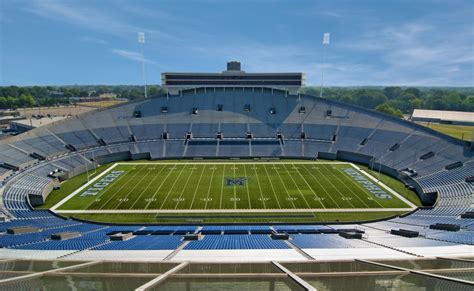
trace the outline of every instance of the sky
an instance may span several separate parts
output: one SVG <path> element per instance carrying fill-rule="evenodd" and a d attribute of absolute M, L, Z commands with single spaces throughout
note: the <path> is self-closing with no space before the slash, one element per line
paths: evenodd
<path fill-rule="evenodd" d="M 0 0 L 0 85 L 142 84 L 141 47 L 137 40 L 137 32 L 145 32 L 144 56 L 147 84 L 161 84 L 160 72 L 221 72 L 228 60 L 236 60 L 242 62 L 242 69 L 249 72 L 305 72 L 308 85 L 319 85 L 324 71 L 324 85 L 331 86 L 399 85 L 404 86 L 474 86 L 474 0 L 359 0 L 355 1 L 257 0 L 208 0 L 182 1 L 170 0 L 141 1 L 101 0 Z M 331 32 L 331 39 L 324 58 L 322 39 L 324 32 Z"/>

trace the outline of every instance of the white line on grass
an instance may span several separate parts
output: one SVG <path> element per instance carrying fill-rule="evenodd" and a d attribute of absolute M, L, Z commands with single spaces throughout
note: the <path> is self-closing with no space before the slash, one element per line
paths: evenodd
<path fill-rule="evenodd" d="M 222 187 L 221 188 L 220 199 L 219 208 L 222 209 L 222 205 L 223 195 L 224 188 L 225 172 L 225 163 L 224 165 L 222 175 L 223 178 L 221 184 Z"/>
<path fill-rule="evenodd" d="M 128 198 L 133 192 L 141 183 L 144 179 L 148 177 L 148 174 L 144 174 L 138 181 L 136 181 L 131 190 L 129 190 L 125 197 L 122 198 L 128 199 Z M 124 202 L 128 202 L 128 200 L 123 200 L 125 201 L 119 201 L 119 204 L 116 206 L 113 207 L 117 208 Z M 144 168 L 147 169 L 149 170 L 149 168 Z"/>
<path fill-rule="evenodd" d="M 246 181 L 245 184 L 246 184 L 246 188 L 249 204 L 249 208 L 252 209 L 251 201 L 250 197 L 250 193 L 248 185 L 248 181 Z M 247 174 L 245 164 L 244 166 L 244 174 L 246 178 L 247 176 Z"/>
<path fill-rule="evenodd" d="M 266 177 L 269 182 L 270 185 L 272 189 L 272 191 L 276 200 L 278 206 L 281 210 L 281 206 L 278 198 L 277 197 L 275 190 L 273 186 L 273 182 L 271 180 L 269 176 L 268 171 L 265 166 L 266 165 L 263 165 L 264 171 L 265 169 L 266 175 L 268 177 Z"/>
<path fill-rule="evenodd" d="M 200 183 L 201 180 L 206 167 L 207 166 L 204 166 L 201 173 L 194 192 L 192 200 L 189 208 L 192 208 L 193 202 L 194 204 L 195 197 L 197 193 Z"/>
<path fill-rule="evenodd" d="M 100 209 L 104 209 L 102 208 L 108 204 L 116 195 L 120 193 L 121 194 L 122 189 L 127 186 L 130 182 L 134 183 L 134 178 L 141 172 L 146 168 L 144 167 L 143 169 L 139 169 L 133 176 L 133 177 L 128 180 L 122 185 L 120 187 L 109 199 L 107 199 L 105 203 L 101 204 L 102 205 L 98 208 Z M 113 187 L 109 187 L 111 188 L 106 189 L 106 192 L 104 192 L 105 195 L 105 193 Z"/>
<path fill-rule="evenodd" d="M 277 174 L 281 183 L 285 189 L 285 191 L 287 194 L 287 198 L 292 198 L 292 197 L 288 191 L 288 190 L 283 180 L 280 175 L 280 174 L 277 169 L 273 169 L 273 167 L 272 170 L 274 170 Z M 294 209 L 295 208 L 296 210 L 296 207 L 292 199 L 288 200 L 292 203 Z"/>
<path fill-rule="evenodd" d="M 351 184 L 355 185 L 355 187 L 359 189 L 366 195 L 365 197 L 370 201 L 375 201 L 380 207 L 385 208 L 387 208 L 379 202 L 376 198 L 377 197 L 371 197 L 374 196 L 372 193 L 363 187 L 351 177 L 350 176 L 348 177 L 351 183 Z M 345 177 L 349 176 L 342 170 L 338 168 L 337 167 L 337 171 L 342 175 Z M 355 196 L 358 194 L 350 189 L 351 193 Z"/>
<path fill-rule="evenodd" d="M 335 186 L 331 179 L 327 178 L 325 174 L 320 168 L 316 169 L 320 174 L 322 178 L 329 182 L 331 185 L 339 195 L 341 200 L 344 204 L 347 201 L 352 207 L 354 206 L 350 200 L 342 200 L 344 199 L 341 199 L 345 197 L 343 193 L 340 192 L 339 188 Z"/>
<path fill-rule="evenodd" d="M 259 179 L 259 177 L 255 168 L 254 166 L 255 175 L 257 179 L 257 182 L 261 198 L 262 198 L 262 202 L 265 209 L 266 209 L 266 205 L 265 203 L 263 194 Z"/>
<path fill-rule="evenodd" d="M 331 208 L 321 209 L 317 208 L 301 209 L 300 208 L 296 209 L 291 208 L 289 209 L 215 209 L 195 209 L 163 210 L 157 209 L 121 210 L 56 210 L 55 213 L 82 214 L 97 214 L 142 213 L 217 213 L 265 213 L 276 212 L 280 213 L 287 212 L 294 212 L 298 213 L 305 212 L 314 212 L 318 213 L 335 212 L 394 212 L 410 211 L 414 209 L 410 208 L 384 208 L 380 209 L 376 208 Z"/>
<path fill-rule="evenodd" d="M 300 176 L 309 188 L 315 197 L 315 198 L 319 198 L 319 196 L 315 193 L 313 189 L 304 177 L 300 172 L 298 168 L 296 168 L 296 170 Z M 323 208 L 326 208 L 324 204 L 319 200 L 316 200 L 320 203 Z"/>
<path fill-rule="evenodd" d="M 365 206 L 370 207 L 365 201 L 361 199 L 361 197 L 353 192 L 351 188 L 346 185 L 340 178 L 339 175 L 335 174 L 333 174 L 334 178 L 340 182 L 345 188 L 347 188 L 349 193 L 351 193 L 351 196 L 355 196 L 358 200 L 364 204 Z M 338 174 L 337 170 L 336 168 L 336 171 Z M 352 182 L 353 182 L 352 178 L 351 181 Z M 384 208 L 386 207 L 381 206 Z M 346 177 L 348 178 L 347 175 Z"/>
<path fill-rule="evenodd" d="M 149 206 L 153 201 L 155 198 L 155 197 L 161 188 L 167 181 L 168 178 L 173 171 L 171 170 L 169 170 L 167 175 L 166 175 L 165 179 L 162 180 L 162 182 L 155 191 L 152 196 L 147 203 L 145 207 L 145 209 L 149 207 Z"/>
<path fill-rule="evenodd" d="M 160 171 L 156 174 L 154 176 L 152 179 L 146 186 L 142 191 L 138 197 L 137 197 L 129 208 L 130 209 L 132 209 L 142 196 L 148 188 L 152 185 L 156 178 L 158 178 L 161 173 L 166 167 L 161 167 Z"/>
<path fill-rule="evenodd" d="M 322 165 L 327 164 L 331 165 L 338 164 L 352 164 L 348 162 L 326 162 L 304 161 L 284 161 L 280 160 L 281 161 L 264 161 L 254 162 L 256 161 L 250 162 L 237 162 L 239 161 L 231 162 L 219 162 L 221 161 L 213 162 L 212 161 L 206 162 L 174 162 L 176 163 L 168 162 L 169 163 L 161 162 L 121 162 L 115 163 L 121 165 L 151 165 L 155 164 L 160 165 L 202 165 L 204 164 L 209 165 L 209 164 L 213 165 L 217 164 L 221 165 L 236 165 L 245 164 L 249 165 L 262 164 L 274 165 L 289 164 L 311 164 Z"/>
<path fill-rule="evenodd" d="M 289 177 L 290 177 L 297 189 L 300 194 L 307 205 L 309 209 L 310 207 L 311 209 L 311 207 L 307 201 L 304 195 L 301 191 L 301 190 L 298 186 L 298 185 L 295 181 L 293 177 L 288 170 L 288 169 L 284 164 L 283 168 L 285 168 L 286 172 L 287 172 Z"/>
<path fill-rule="evenodd" d="M 233 187 L 234 197 L 234 209 L 237 209 L 237 205 L 236 192 L 236 186 L 234 183 Z M 235 180 L 236 176 L 236 172 L 235 169 L 236 171 L 235 164 L 232 168 L 234 173 L 233 177 Z"/>
<path fill-rule="evenodd" d="M 313 174 L 306 166 L 303 166 L 304 169 L 308 172 L 310 176 L 320 187 L 325 193 L 328 198 L 332 200 L 337 207 L 340 208 L 340 207 L 336 201 L 332 196 L 327 190 Z"/>
<path fill-rule="evenodd" d="M 183 194 L 186 189 L 187 185 L 188 185 L 189 181 L 193 175 L 195 168 L 191 168 L 191 172 L 188 176 L 185 184 L 181 192 L 179 197 L 178 198 L 175 208 L 176 210 L 177 208 L 177 207 Z M 197 190 L 197 187 L 196 188 Z"/>
<path fill-rule="evenodd" d="M 103 172 L 98 175 L 92 179 L 87 183 L 82 186 L 69 195 L 67 196 L 52 207 L 50 210 L 53 211 L 55 210 L 73 197 L 77 194 L 81 192 L 90 185 L 94 183 L 99 179 L 105 175 L 117 166 L 118 165 L 117 163 L 111 166 Z"/>
<path fill-rule="evenodd" d="M 397 192 L 392 189 L 380 181 L 364 170 L 352 163 L 350 163 L 351 166 L 355 168 L 361 172 L 377 184 L 379 185 L 389 192 L 397 197 L 408 205 L 413 209 L 417 208 L 418 207 Z"/>
<path fill-rule="evenodd" d="M 163 208 L 163 207 L 165 204 L 175 185 L 176 185 L 176 182 L 180 179 L 181 175 L 185 168 L 184 164 L 183 166 L 175 181 L 173 183 L 170 189 L 164 199 L 161 206 L 160 205 L 160 209 Z"/>

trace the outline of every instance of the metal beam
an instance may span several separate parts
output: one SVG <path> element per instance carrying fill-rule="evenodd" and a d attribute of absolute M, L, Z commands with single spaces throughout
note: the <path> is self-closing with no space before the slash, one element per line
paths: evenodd
<path fill-rule="evenodd" d="M 312 286 L 308 283 L 292 272 L 283 266 L 279 263 L 274 261 L 272 261 L 272 265 L 273 264 L 283 272 L 287 274 L 289 277 L 299 285 L 307 290 L 316 291 L 317 289 Z"/>
<path fill-rule="evenodd" d="M 94 265 L 100 263 L 102 263 L 102 261 L 94 261 L 92 262 L 88 262 L 71 266 L 55 269 L 24 275 L 6 279 L 0 280 L 0 285 L 2 285 L 18 281 L 21 281 L 36 278 L 41 277 L 44 275 L 57 272 L 69 271 L 78 268 Z"/>
<path fill-rule="evenodd" d="M 370 264 L 388 268 L 409 272 L 414 274 L 421 275 L 438 279 L 445 280 L 458 283 L 474 286 L 474 282 L 466 280 L 455 278 L 429 273 L 422 271 L 409 269 L 401 267 L 395 266 L 390 265 L 366 260 L 356 259 L 356 261 Z"/>
<path fill-rule="evenodd" d="M 182 269 L 187 266 L 190 262 L 182 262 L 182 263 L 176 266 L 163 274 L 135 289 L 137 291 L 142 291 L 149 290 L 153 287 L 157 285 L 166 279 L 172 274 Z"/>

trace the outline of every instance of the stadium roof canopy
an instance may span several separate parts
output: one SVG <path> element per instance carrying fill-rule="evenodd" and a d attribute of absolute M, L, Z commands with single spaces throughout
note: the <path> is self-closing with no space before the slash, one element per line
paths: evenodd
<path fill-rule="evenodd" d="M 474 112 L 451 111 L 435 110 L 415 109 L 412 115 L 412 120 L 415 121 L 438 122 L 443 122 L 457 124 L 474 125 Z"/>

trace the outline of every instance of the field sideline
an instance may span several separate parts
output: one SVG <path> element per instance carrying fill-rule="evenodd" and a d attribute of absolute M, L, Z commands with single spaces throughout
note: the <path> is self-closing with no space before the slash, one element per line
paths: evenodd
<path fill-rule="evenodd" d="M 315 163 L 311 162 L 195 162 L 181 163 L 159 162 L 131 163 L 116 163 L 52 207 L 51 210 L 60 213 L 204 213 L 220 212 L 224 213 L 239 212 L 300 212 L 317 211 L 321 212 L 368 211 L 389 211 L 410 210 L 417 207 L 388 187 L 378 181 L 373 177 L 353 164 L 344 162 Z M 93 187 L 97 185 L 104 188 Z"/>

